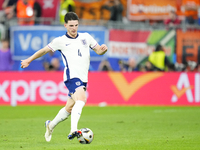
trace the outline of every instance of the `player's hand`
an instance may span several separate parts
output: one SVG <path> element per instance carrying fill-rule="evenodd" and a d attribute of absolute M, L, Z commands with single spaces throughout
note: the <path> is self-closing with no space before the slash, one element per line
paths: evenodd
<path fill-rule="evenodd" d="M 104 54 L 107 50 L 108 49 L 106 45 L 104 44 L 103 43 L 100 47 L 101 52 Z"/>
<path fill-rule="evenodd" d="M 21 68 L 25 68 L 29 66 L 30 63 L 29 62 L 26 58 L 25 60 L 21 60 Z"/>

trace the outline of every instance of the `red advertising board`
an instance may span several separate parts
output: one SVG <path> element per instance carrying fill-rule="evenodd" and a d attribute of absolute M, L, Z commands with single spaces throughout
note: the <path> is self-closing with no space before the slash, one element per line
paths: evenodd
<path fill-rule="evenodd" d="M 109 48 L 108 55 L 109 57 L 128 58 L 131 56 L 133 56 L 137 57 L 138 61 L 139 61 L 150 54 L 154 49 L 154 47 L 152 46 L 147 45 L 148 37 L 150 36 L 151 32 L 149 31 L 129 31 L 112 29 L 112 30 L 109 31 Z M 125 36 L 119 36 L 117 35 L 127 35 Z"/>
<path fill-rule="evenodd" d="M 145 73 L 139 72 L 126 73 L 116 72 L 89 72 L 89 80 L 87 90 L 87 96 L 88 98 L 87 105 L 98 105 L 102 103 L 109 105 L 174 105 L 178 106 L 183 105 L 193 105 L 200 106 L 200 73 L 181 73 L 176 72 L 172 73 L 156 72 L 149 72 Z M 65 105 L 67 98 L 68 89 L 64 85 L 62 79 L 62 72 L 0 72 L 0 105 Z"/>
<path fill-rule="evenodd" d="M 124 58 L 128 58 L 128 60 L 131 56 L 136 62 L 136 63 L 140 63 L 147 58 L 155 49 L 158 44 L 162 45 L 166 54 L 170 60 L 171 62 L 174 54 L 175 44 L 175 37 L 176 33 L 174 29 L 169 31 L 165 30 L 140 30 L 134 31 L 128 30 L 112 29 L 110 30 L 109 31 L 109 42 L 108 44 L 109 50 L 107 54 L 110 57 L 122 59 Z M 125 36 L 118 36 L 120 35 L 127 35 Z"/>

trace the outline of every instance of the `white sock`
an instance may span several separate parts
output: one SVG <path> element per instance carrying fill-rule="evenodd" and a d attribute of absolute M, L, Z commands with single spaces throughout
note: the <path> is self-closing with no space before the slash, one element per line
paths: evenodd
<path fill-rule="evenodd" d="M 82 100 L 77 100 L 75 103 L 75 104 L 72 109 L 71 116 L 71 132 L 76 131 L 77 130 L 78 122 L 80 118 L 82 111 L 83 106 L 84 108 L 85 102 L 81 101 Z"/>
<path fill-rule="evenodd" d="M 62 121 L 63 121 L 69 117 L 70 115 L 70 113 L 66 111 L 65 107 L 63 107 L 58 113 L 54 119 L 50 122 L 49 127 L 51 130 L 55 128 L 56 125 Z"/>

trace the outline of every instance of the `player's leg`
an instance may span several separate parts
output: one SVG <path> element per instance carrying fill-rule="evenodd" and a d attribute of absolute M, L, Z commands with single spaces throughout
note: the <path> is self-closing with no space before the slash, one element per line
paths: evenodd
<path fill-rule="evenodd" d="M 71 131 L 69 135 L 68 136 L 69 139 L 73 139 L 76 135 L 77 137 L 81 135 L 81 131 L 78 131 L 78 122 L 80 118 L 82 111 L 83 108 L 86 102 L 86 95 L 85 91 L 83 87 L 79 87 L 81 88 L 77 88 L 75 93 L 72 96 L 72 97 L 75 101 L 75 104 L 72 109 L 71 116 Z"/>
<path fill-rule="evenodd" d="M 73 139 L 76 136 L 80 136 L 81 132 L 77 130 L 78 122 L 79 120 L 82 112 L 82 108 L 83 108 L 86 102 L 86 94 L 85 90 L 86 90 L 87 83 L 83 83 L 80 79 L 76 78 L 74 78 L 69 81 L 65 82 L 65 83 L 68 88 L 72 98 L 75 102 L 75 103 L 72 109 L 71 114 L 71 130 L 69 135 L 68 136 L 69 139 Z"/>
<path fill-rule="evenodd" d="M 49 129 L 54 129 L 57 124 L 65 120 L 70 116 L 72 108 L 75 103 L 73 99 L 69 97 L 66 103 L 66 106 L 61 109 L 56 116 L 51 122 L 49 126 L 51 128 Z"/>
<path fill-rule="evenodd" d="M 72 108 L 75 102 L 74 101 L 70 96 L 67 101 L 66 106 L 61 109 L 60 110 L 56 116 L 52 121 L 48 120 L 45 123 L 46 129 L 45 138 L 48 143 L 51 139 L 53 130 L 56 126 L 58 124 L 66 119 L 70 116 Z"/>

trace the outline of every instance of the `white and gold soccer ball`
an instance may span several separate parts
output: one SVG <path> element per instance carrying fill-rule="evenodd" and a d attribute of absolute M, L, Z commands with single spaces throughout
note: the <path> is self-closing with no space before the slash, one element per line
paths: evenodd
<path fill-rule="evenodd" d="M 83 128 L 79 130 L 83 133 L 82 134 L 81 136 L 77 138 L 79 142 L 79 143 L 84 144 L 90 144 L 93 140 L 94 139 L 94 135 L 91 129 L 87 128 Z"/>

